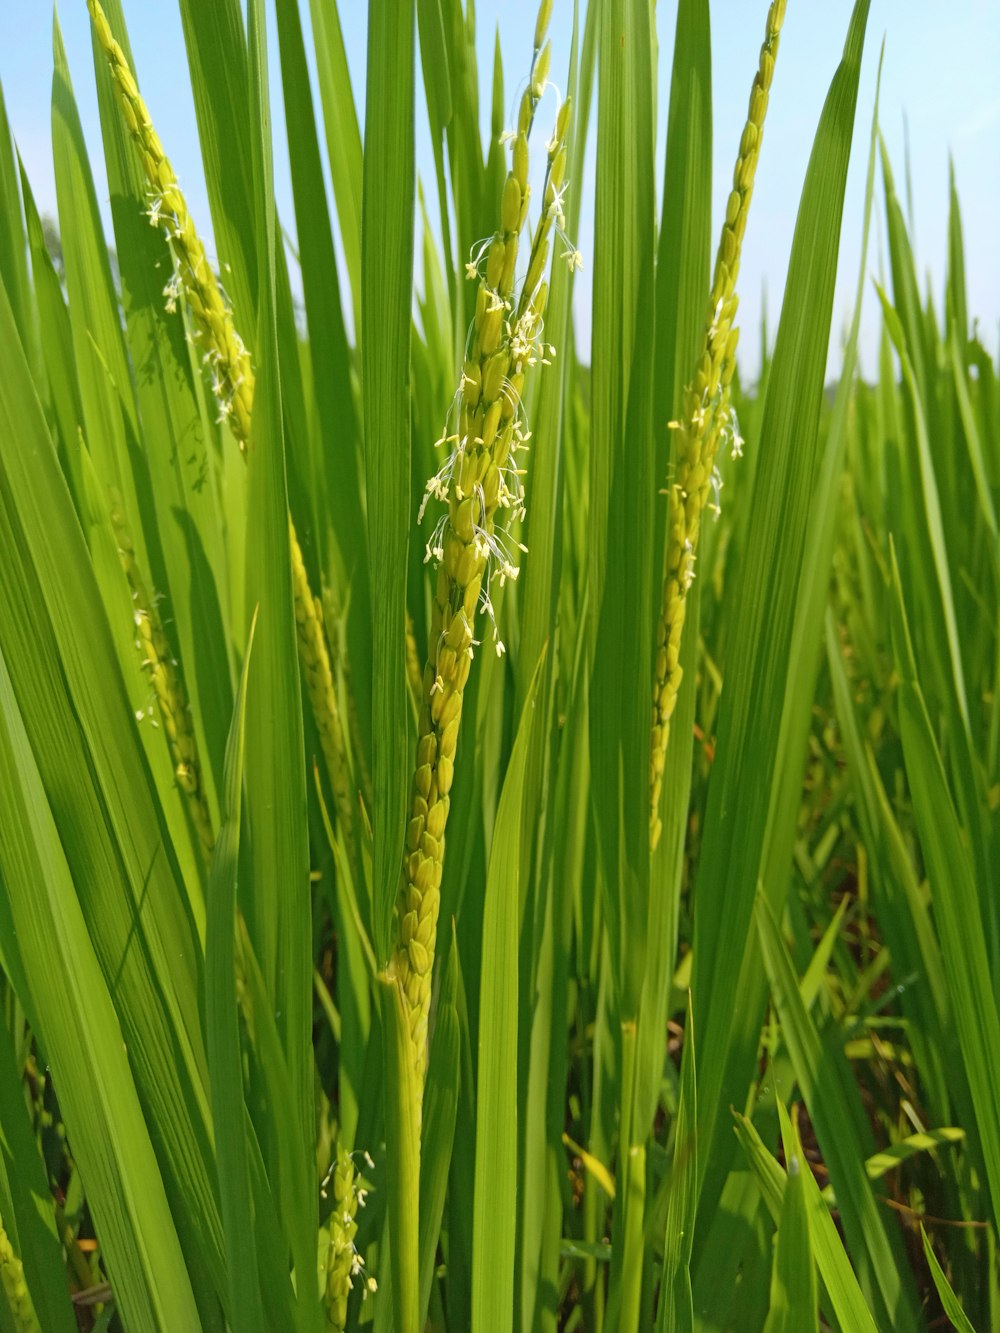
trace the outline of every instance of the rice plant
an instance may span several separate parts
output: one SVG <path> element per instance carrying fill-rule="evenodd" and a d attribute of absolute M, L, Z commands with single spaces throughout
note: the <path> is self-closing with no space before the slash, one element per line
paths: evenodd
<path fill-rule="evenodd" d="M 0 102 L 0 1329 L 25 1330 L 379 1330 L 493 1333 L 999 1328 L 1000 988 L 1000 711 L 1000 389 L 967 293 L 957 184 L 951 182 L 945 302 L 923 294 L 875 109 L 867 159 L 851 159 L 870 3 L 852 5 L 802 181 L 780 317 L 756 383 L 738 358 L 740 263 L 769 122 L 781 116 L 784 0 L 760 1 L 760 47 L 739 142 L 713 138 L 709 0 L 679 0 L 671 69 L 659 71 L 651 0 L 542 0 L 516 69 L 479 70 L 472 0 L 370 0 L 364 110 L 355 104 L 335 0 L 179 0 L 210 216 L 196 217 L 144 99 L 120 0 L 88 0 L 94 62 L 72 72 L 54 22 L 51 131 L 59 218 L 43 220 Z M 835 390 L 824 385 L 844 229 L 863 243 L 857 291 Z M 95 82 L 114 234 L 105 236 L 72 80 Z M 271 105 L 283 100 L 295 216 L 275 208 Z M 591 356 L 576 347 L 573 286 L 583 264 L 593 269 Z M 863 300 L 882 321 L 878 375 L 862 380 L 857 352 Z M 718 235 L 712 235 L 712 162 L 736 164 Z M 864 212 L 844 213 L 847 173 L 868 171 Z M 433 171 L 417 176 L 417 112 L 429 125 Z M 669 85 L 665 156 L 656 163 L 656 98 Z M 552 46 L 553 5 L 571 17 L 569 49 Z M 575 240 L 592 211 L 593 254 Z"/>

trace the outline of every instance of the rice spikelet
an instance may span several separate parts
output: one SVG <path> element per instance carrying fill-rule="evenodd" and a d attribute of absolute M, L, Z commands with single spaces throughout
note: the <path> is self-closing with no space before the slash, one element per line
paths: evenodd
<path fill-rule="evenodd" d="M 40 1333 L 40 1326 L 24 1274 L 23 1265 L 19 1257 L 15 1253 L 9 1237 L 0 1218 L 0 1280 L 13 1321 L 13 1333 Z"/>
<path fill-rule="evenodd" d="M 719 483 L 715 465 L 719 445 L 727 441 L 735 458 L 741 455 L 743 444 L 729 396 L 739 331 L 734 325 L 738 302 L 736 291 L 742 241 L 747 221 L 786 0 L 772 0 L 767 16 L 765 36 L 753 85 L 716 258 L 706 323 L 693 380 L 686 386 L 680 420 L 668 424 L 675 433 L 675 475 L 667 491 L 667 558 L 657 635 L 650 752 L 650 843 L 655 850 L 662 831 L 659 809 L 670 724 L 681 682 L 680 649 L 686 613 L 686 598 L 693 581 L 701 520 L 709 500 Z"/>
<path fill-rule="evenodd" d="M 226 422 L 244 455 L 248 446 L 255 382 L 252 364 L 187 207 L 186 202 L 121 47 L 115 38 L 99 0 L 87 0 L 97 38 L 107 59 L 122 115 L 139 153 L 150 191 L 148 215 L 151 225 L 164 228 L 174 262 L 174 272 L 164 291 L 169 311 L 183 295 L 193 318 L 193 339 L 210 374 L 220 422 Z M 353 824 L 349 769 L 328 651 L 294 526 L 289 527 L 298 646 L 301 664 L 321 740 L 345 840 L 351 841 Z"/>
<path fill-rule="evenodd" d="M 356 1217 L 359 1206 L 363 1207 L 365 1196 L 351 1156 L 338 1143 L 335 1161 L 331 1168 L 324 1190 L 332 1186 L 334 1202 L 327 1226 L 329 1238 L 326 1255 L 322 1292 L 328 1333 L 342 1333 L 346 1326 L 349 1296 L 359 1275 L 363 1277 L 365 1295 L 376 1289 L 375 1279 L 366 1275 L 363 1259 L 355 1244 L 358 1227 Z"/>
<path fill-rule="evenodd" d="M 528 137 L 539 101 L 547 85 L 551 48 L 544 35 L 550 5 L 543 2 L 537 23 L 531 77 L 521 99 L 516 128 L 503 136 L 511 148 L 511 165 L 502 192 L 499 230 L 475 247 L 465 273 L 480 284 L 461 379 L 439 445 L 448 447 L 448 458 L 429 483 L 419 517 L 432 497 L 447 506 L 427 545 L 426 559 L 437 563 L 427 660 L 420 688 L 417 750 L 397 911 L 397 936 L 392 965 L 402 984 L 415 1051 L 419 1087 L 423 1080 L 446 827 L 464 692 L 476 643 L 474 629 L 477 610 L 482 607 L 491 623 L 497 653 L 504 652 L 488 590 L 491 578 L 516 579 L 515 543 L 503 521 L 523 517 L 523 489 L 516 455 L 529 440 L 521 401 L 526 373 L 537 362 L 547 363 L 554 350 L 542 340 L 547 285 L 544 279 L 552 233 L 562 234 L 569 101 L 559 107 L 555 131 L 548 143 L 543 206 L 535 227 L 519 296 L 515 292 L 519 241 L 528 213 Z M 578 252 L 568 243 L 563 256 L 573 269 L 580 263 Z"/>

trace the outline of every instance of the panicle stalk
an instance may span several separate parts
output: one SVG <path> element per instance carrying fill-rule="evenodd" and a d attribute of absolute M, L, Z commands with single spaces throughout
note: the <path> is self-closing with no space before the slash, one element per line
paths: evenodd
<path fill-rule="evenodd" d="M 769 7 L 764 38 L 753 83 L 716 258 L 706 321 L 694 375 L 684 391 L 681 416 L 669 425 L 675 434 L 675 472 L 667 491 L 668 518 L 666 567 L 657 632 L 650 752 L 650 844 L 655 850 L 662 830 L 659 808 L 671 719 L 681 683 L 680 649 L 686 614 L 686 599 L 695 576 L 695 563 L 702 516 L 712 493 L 720 484 L 715 464 L 719 446 L 727 441 L 735 458 L 741 455 L 743 446 L 730 395 L 739 330 L 734 325 L 738 304 L 736 289 L 742 243 L 747 221 L 786 0 L 773 0 Z"/>
<path fill-rule="evenodd" d="M 184 296 L 192 316 L 194 342 L 209 372 L 220 421 L 227 424 L 245 455 L 249 441 L 255 382 L 250 356 L 237 330 L 230 306 L 222 292 L 173 171 L 123 51 L 112 32 L 99 0 L 87 0 L 97 38 L 106 57 L 121 112 L 142 164 L 150 192 L 149 221 L 164 230 L 174 262 L 174 273 L 164 290 L 168 311 L 175 309 L 178 298 Z M 353 812 L 350 797 L 350 772 L 327 646 L 294 525 L 289 521 L 291 560 L 299 654 L 346 842 L 352 840 Z"/>
<path fill-rule="evenodd" d="M 437 563 L 426 666 L 420 685 L 417 751 L 397 908 L 397 935 L 392 964 L 401 982 L 414 1048 L 419 1088 L 423 1079 L 446 828 L 464 691 L 477 641 L 474 634 L 477 609 L 482 608 L 491 622 L 497 654 L 504 652 L 489 591 L 490 580 L 516 579 L 515 550 L 524 549 L 508 532 L 506 522 L 524 517 L 524 491 L 517 456 L 529 440 L 522 403 L 526 372 L 537 363 L 547 364 L 554 351 L 542 338 L 547 286 L 544 278 L 553 231 L 562 234 L 569 101 L 560 105 L 554 134 L 546 146 L 547 165 L 542 208 L 534 228 L 525 273 L 517 293 L 517 262 L 529 207 L 528 140 L 539 100 L 545 91 L 551 51 L 545 33 L 551 5 L 544 0 L 539 11 L 531 75 L 520 102 L 516 127 L 502 136 L 512 155 L 500 202 L 500 224 L 495 233 L 474 248 L 465 272 L 479 287 L 460 380 L 439 445 L 448 446 L 448 457 L 429 483 L 419 517 L 432 497 L 447 506 L 427 545 L 426 559 Z M 571 267 L 579 266 L 578 252 L 570 246 Z"/>

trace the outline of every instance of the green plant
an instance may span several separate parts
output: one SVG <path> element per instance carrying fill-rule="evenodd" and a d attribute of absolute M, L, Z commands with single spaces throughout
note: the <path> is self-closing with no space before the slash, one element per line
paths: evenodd
<path fill-rule="evenodd" d="M 512 128 L 497 49 L 483 146 L 474 9 L 455 0 L 371 1 L 363 144 L 336 4 L 274 4 L 298 246 L 287 245 L 273 190 L 266 2 L 179 0 L 212 218 L 193 219 L 140 95 L 120 0 L 88 0 L 117 265 L 111 264 L 58 24 L 54 33 L 53 128 L 60 268 L 0 111 L 0 1327 L 46 1330 L 535 1330 L 854 1329 L 996 1326 L 1000 921 L 991 888 L 998 856 L 998 368 L 971 329 L 955 183 L 944 305 L 922 298 L 890 167 L 873 120 L 864 216 L 842 218 L 869 11 L 856 0 L 804 177 L 780 320 L 753 388 L 736 362 L 736 282 L 765 115 L 791 115 L 774 61 L 785 4 L 771 3 L 742 142 L 713 147 L 708 0 L 678 3 L 660 217 L 656 218 L 656 57 L 649 0 L 540 7 Z M 867 249 L 835 395 L 823 389 L 842 224 L 868 235 L 880 156 L 889 270 L 874 288 L 884 332 L 874 384 L 856 373 Z M 574 272 L 594 265 L 592 364 L 583 363 L 571 318 Z M 715 265 L 711 268 L 711 163 L 738 157 Z M 427 107 L 434 180 L 417 182 L 413 127 L 418 96 Z M 594 255 L 566 240 L 594 206 Z"/>

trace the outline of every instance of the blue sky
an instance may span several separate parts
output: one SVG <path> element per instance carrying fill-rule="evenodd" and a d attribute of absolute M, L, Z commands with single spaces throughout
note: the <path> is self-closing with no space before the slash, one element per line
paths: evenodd
<path fill-rule="evenodd" d="M 952 155 L 962 203 L 970 309 L 988 346 L 995 352 L 1000 314 L 1000 247 L 996 242 L 1000 207 L 1000 5 L 996 0 L 873 0 L 846 209 L 830 359 L 831 375 L 838 371 L 840 335 L 848 320 L 859 265 L 865 158 L 874 99 L 879 42 L 887 38 L 880 118 L 901 194 L 904 187 L 904 122 L 909 126 L 915 244 L 919 273 L 940 299 L 946 252 L 948 157 Z M 759 364 L 761 301 L 765 290 L 772 331 L 777 318 L 797 205 L 817 119 L 843 43 L 851 0 L 789 0 L 741 274 L 741 364 L 751 377 Z M 210 230 L 178 8 L 161 0 L 123 0 L 141 86 L 190 204 L 206 235 Z M 47 4 L 0 0 L 0 73 L 11 124 L 42 211 L 56 213 L 50 140 L 51 12 Z M 717 0 L 713 3 L 714 199 L 716 214 L 725 200 L 763 25 L 765 0 Z M 477 0 L 477 36 L 482 71 L 491 69 L 494 34 L 499 27 L 509 105 L 526 70 L 537 0 Z M 60 19 L 104 214 L 110 234 L 85 0 L 63 0 Z M 340 0 L 356 99 L 363 110 L 367 6 L 360 0 Z M 663 133 L 677 0 L 661 0 L 657 7 L 661 124 L 657 162 L 662 173 Z M 286 228 L 294 231 L 283 117 L 275 105 L 276 198 Z M 553 79 L 564 83 L 572 12 L 571 0 L 554 0 Z M 576 279 L 575 318 L 582 354 L 590 339 L 590 263 Z M 869 289 L 863 323 L 862 368 L 874 370 L 878 330 L 875 296 Z M 433 191 L 433 167 L 421 100 L 418 70 L 418 169 Z M 593 252 L 592 173 L 582 184 L 585 200 L 578 243 L 587 261 Z M 877 229 L 869 257 L 869 271 L 878 273 L 882 231 Z M 276 83 L 276 43 L 272 79 Z"/>

